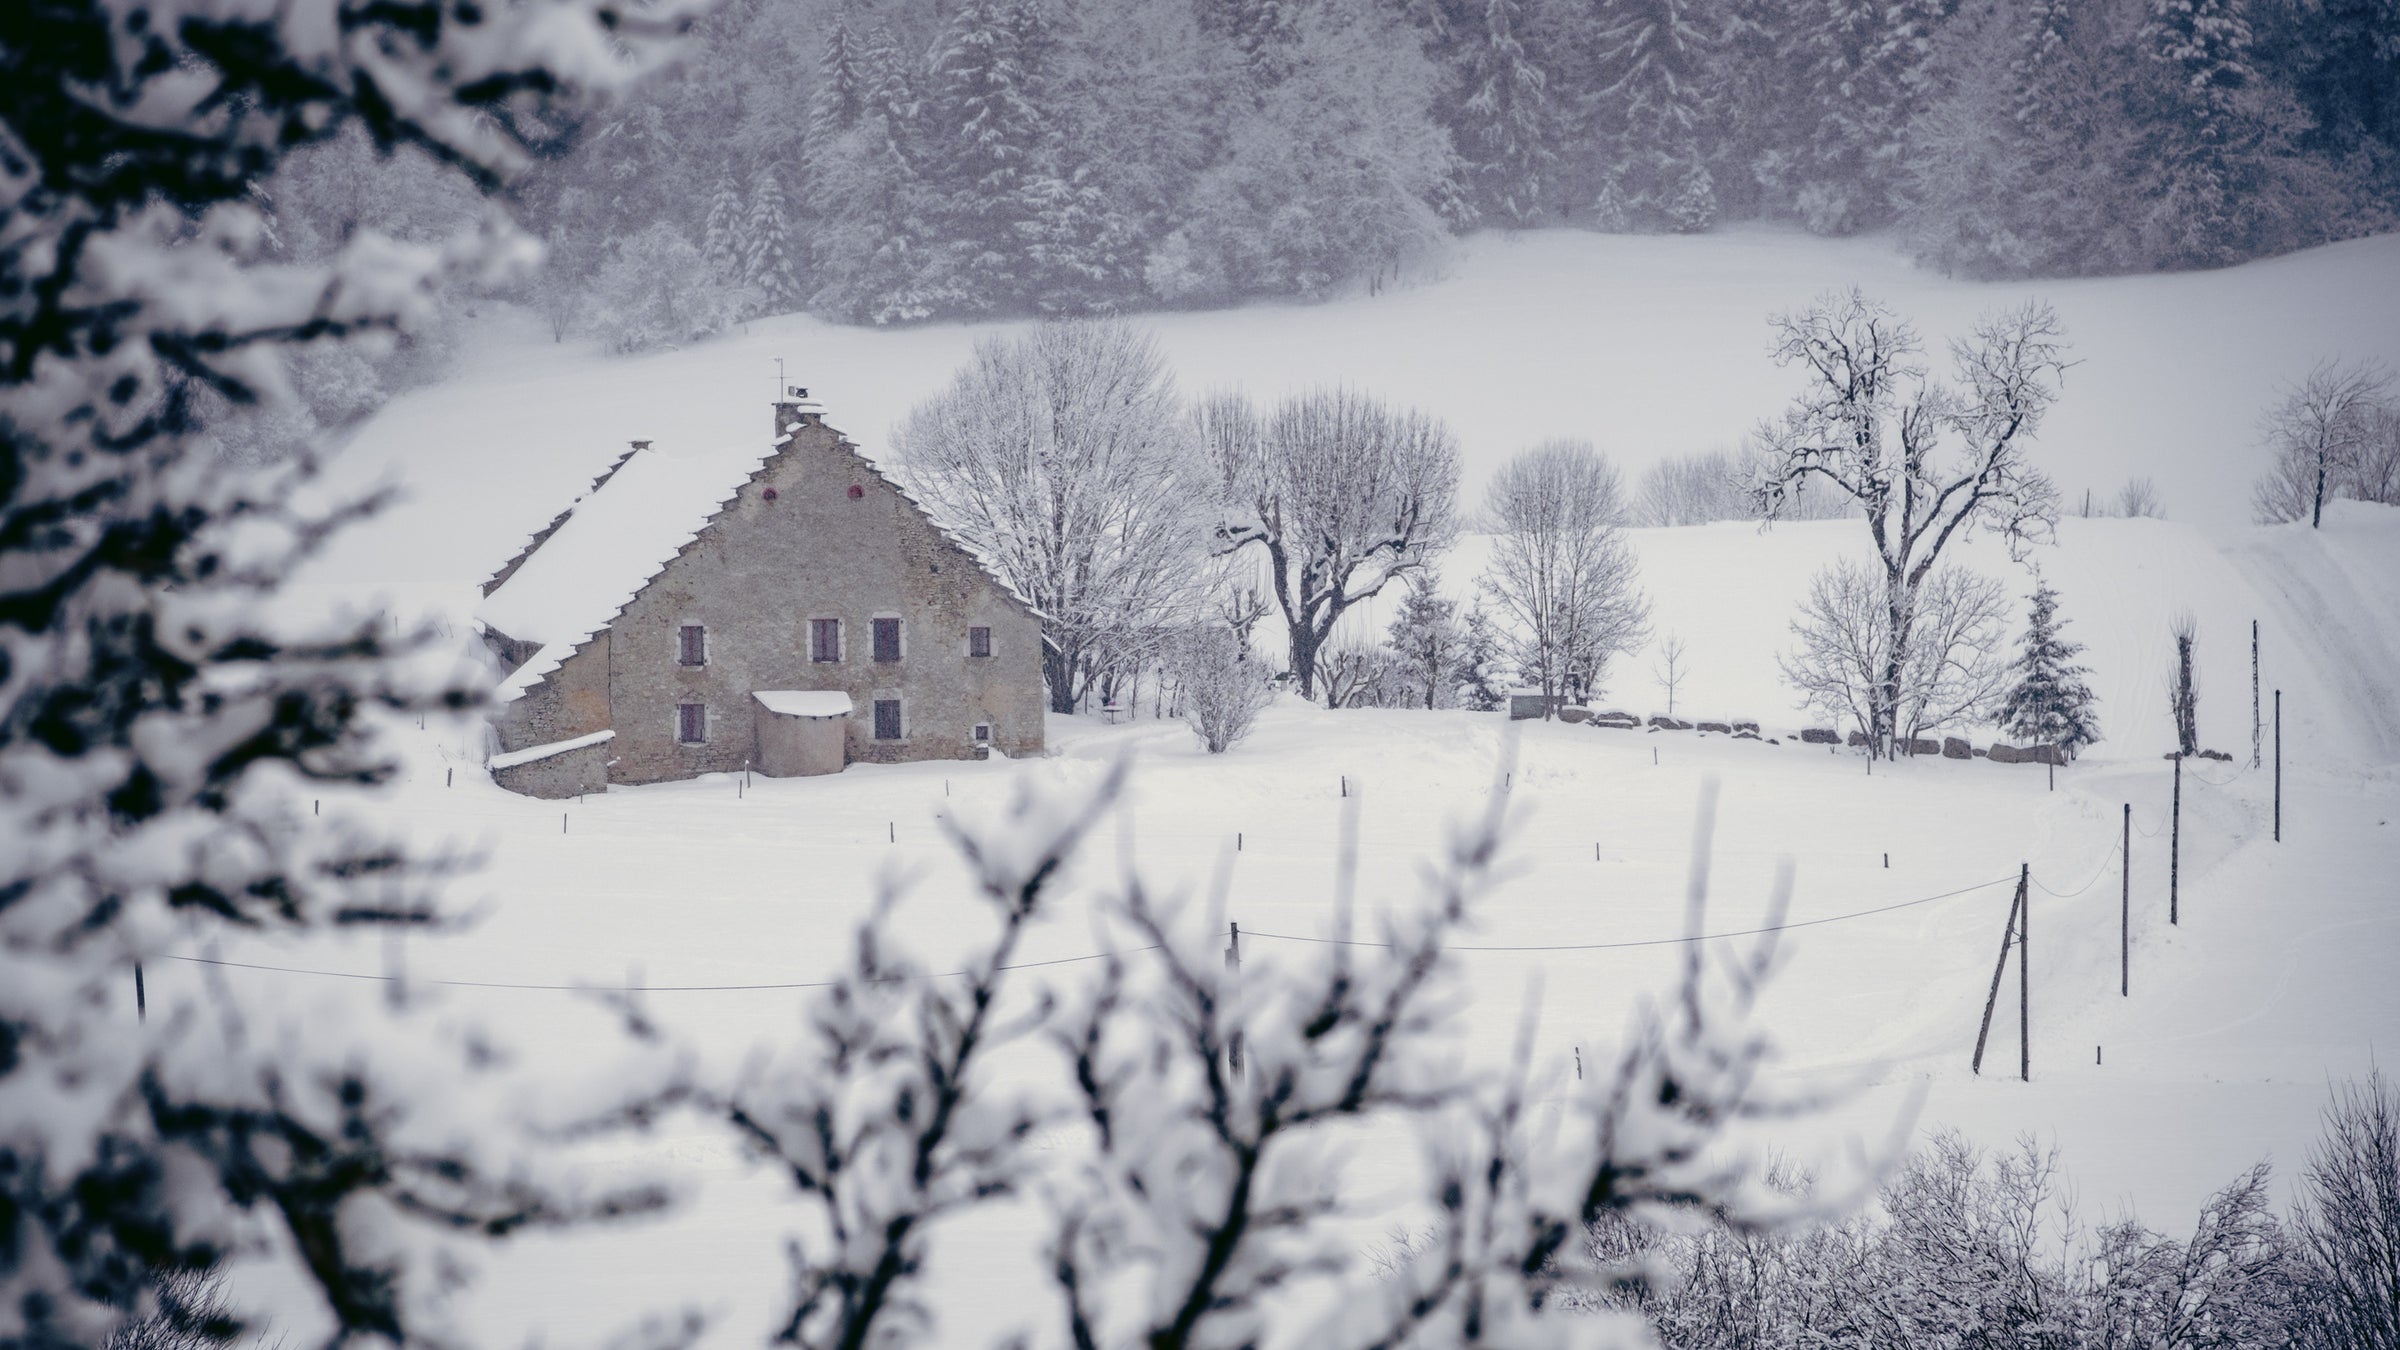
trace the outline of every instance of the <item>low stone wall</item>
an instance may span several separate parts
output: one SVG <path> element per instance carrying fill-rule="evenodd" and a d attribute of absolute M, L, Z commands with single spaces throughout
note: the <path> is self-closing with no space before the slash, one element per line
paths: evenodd
<path fill-rule="evenodd" d="M 610 742 L 599 742 L 519 764 L 493 769 L 492 778 L 497 785 L 517 793 L 543 799 L 560 799 L 607 791 Z"/>

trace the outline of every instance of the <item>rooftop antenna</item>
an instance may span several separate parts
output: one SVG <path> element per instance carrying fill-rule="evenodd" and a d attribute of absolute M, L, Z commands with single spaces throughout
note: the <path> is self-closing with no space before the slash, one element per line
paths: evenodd
<path fill-rule="evenodd" d="M 782 357 L 775 358 L 778 369 L 777 384 L 779 391 L 785 387 L 785 363 Z"/>

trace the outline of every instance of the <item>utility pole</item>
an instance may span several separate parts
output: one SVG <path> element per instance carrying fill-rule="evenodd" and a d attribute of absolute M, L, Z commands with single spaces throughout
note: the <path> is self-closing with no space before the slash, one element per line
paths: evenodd
<path fill-rule="evenodd" d="M 2180 773 L 2182 758 L 2180 752 L 2174 759 L 2173 792 L 2171 814 L 2170 883 L 2170 925 L 2178 924 L 2180 805 Z"/>
<path fill-rule="evenodd" d="M 2030 906 L 2027 888 L 2029 865 L 2021 863 L 2019 894 L 2022 898 L 2018 907 L 2018 961 L 2020 973 L 2020 1019 L 2021 1081 L 2030 1083 L 2030 1013 L 2029 934 Z"/>
<path fill-rule="evenodd" d="M 2253 746 L 2252 768 L 2260 767 L 2261 737 L 2259 630 L 2258 620 L 2254 619 L 2252 625 L 2252 638 Z"/>
<path fill-rule="evenodd" d="M 2002 943 L 1989 990 L 1971 1063 L 1971 1071 L 1979 1075 L 2000 985 L 2004 975 L 2009 949 L 2017 929 L 2018 914 L 2026 899 L 2026 870 L 2021 866 L 2020 880 L 2004 930 Z"/>
<path fill-rule="evenodd" d="M 2281 692 L 2279 688 L 2274 693 L 2274 791 L 2273 840 L 2280 843 L 2281 804 L 2282 800 L 2281 703 Z"/>
<path fill-rule="evenodd" d="M 2130 803 L 2124 803 L 2121 851 L 2121 996 L 2129 997 L 2130 897 Z"/>

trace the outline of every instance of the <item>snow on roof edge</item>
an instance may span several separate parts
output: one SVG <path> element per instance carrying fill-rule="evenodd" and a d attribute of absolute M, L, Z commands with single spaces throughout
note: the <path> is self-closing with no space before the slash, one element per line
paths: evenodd
<path fill-rule="evenodd" d="M 605 743 L 613 739 L 616 733 L 612 728 L 569 739 L 492 756 L 487 762 L 487 768 L 494 772 L 548 759 L 574 750 Z"/>
<path fill-rule="evenodd" d="M 848 715 L 855 708 L 850 696 L 842 691 L 791 690 L 756 690 L 751 696 L 771 713 L 782 716 L 822 718 Z"/>

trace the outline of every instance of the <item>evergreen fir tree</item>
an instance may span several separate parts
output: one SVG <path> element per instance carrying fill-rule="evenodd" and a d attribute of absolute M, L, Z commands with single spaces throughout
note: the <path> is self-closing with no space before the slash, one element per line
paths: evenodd
<path fill-rule="evenodd" d="M 1478 711 L 1493 711 L 1502 707 L 1506 699 L 1505 639 L 1482 605 L 1477 605 L 1469 613 L 1464 626 L 1460 661 L 1455 678 L 1460 707 Z"/>
<path fill-rule="evenodd" d="M 965 0 L 943 33 L 930 64 L 933 87 L 928 115 L 930 183 L 938 187 L 937 218 L 942 228 L 941 286 L 955 292 L 961 308 L 974 312 L 1010 308 L 1020 299 L 1030 182 L 1037 172 L 1037 156 L 1047 139 L 1046 119 L 1037 102 L 1038 67 L 1049 43 L 1047 18 L 1037 1 Z"/>
<path fill-rule="evenodd" d="M 728 170 L 720 173 L 712 190 L 704 224 L 702 254 L 719 276 L 730 279 L 743 274 L 744 260 L 750 251 L 747 212 L 732 173 Z"/>
<path fill-rule="evenodd" d="M 811 97 L 806 143 L 812 147 L 826 144 L 857 126 L 868 107 L 869 90 L 846 18 L 837 20 L 827 37 L 819 63 L 817 81 Z"/>
<path fill-rule="evenodd" d="M 1527 225 L 1540 220 L 1553 159 L 1550 97 L 1546 72 L 1527 55 L 1520 34 L 1519 0 L 1486 0 L 1480 34 L 1466 43 L 1462 54 L 1464 94 L 1456 120 L 1458 142 L 1477 205 L 1484 216 L 1510 224 Z"/>
<path fill-rule="evenodd" d="M 1826 0 L 1818 14 L 1793 33 L 1802 80 L 1805 124 L 1796 172 L 1794 204 L 1808 228 L 1822 234 L 1845 234 L 1878 226 L 1891 218 L 1896 202 L 1906 126 L 1923 101 L 1922 74 L 1937 24 L 1939 0 Z"/>
<path fill-rule="evenodd" d="M 2145 243 L 2151 265 L 2182 268 L 2224 265 L 2252 255 L 2294 234 L 2293 212 L 2306 206 L 2306 195 L 2290 191 L 2293 143 L 2307 119 L 2289 93 L 2262 79 L 2253 61 L 2253 34 L 2243 0 L 2152 0 L 2139 42 L 2149 67 L 2133 117 L 2146 133 L 2140 156 Z"/>
<path fill-rule="evenodd" d="M 797 307 L 800 295 L 786 203 L 778 172 L 772 164 L 763 164 L 754 172 L 749 215 L 744 225 L 742 259 L 738 274 L 742 286 L 752 294 L 751 302 L 757 313 L 781 313 Z"/>
<path fill-rule="evenodd" d="M 2029 744 L 2061 746 L 2069 756 L 2100 738 L 2094 695 L 2084 679 L 2089 669 L 2071 663 L 2085 648 L 2062 637 L 2064 622 L 2057 617 L 2058 594 L 2045 582 L 2038 584 L 2032 598 L 2028 629 L 2021 653 L 2011 665 L 2018 673 L 1999 714 L 2000 723 L 2012 738 Z"/>
<path fill-rule="evenodd" d="M 1388 631 L 1387 641 L 1398 666 L 1407 698 L 1412 704 L 1421 698 L 1423 707 L 1432 710 L 1455 695 L 1456 678 L 1464 671 L 1465 637 L 1456 618 L 1456 602 L 1440 597 L 1435 576 L 1428 571 L 1411 574 L 1398 611 Z"/>
<path fill-rule="evenodd" d="M 1592 148 L 1601 158 L 1604 185 L 1613 183 L 1622 212 L 1633 227 L 1702 228 L 1715 217 L 1713 185 L 1705 169 L 1704 131 L 1710 65 L 1717 35 L 1696 0 L 1607 0 L 1589 117 L 1593 129 Z"/>

